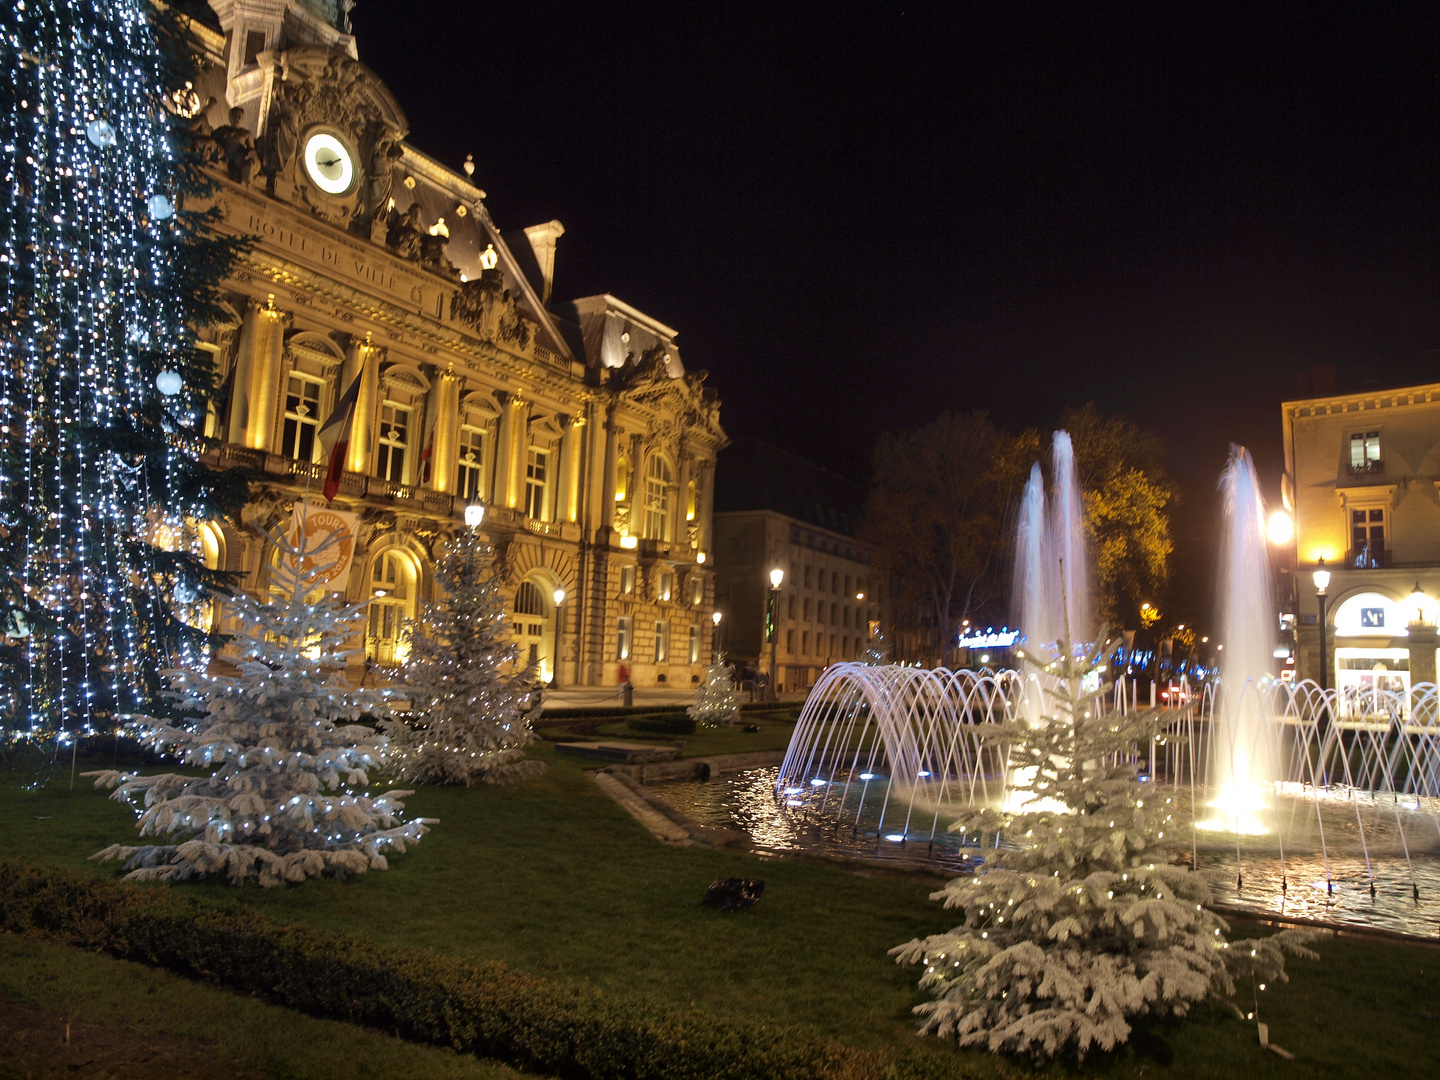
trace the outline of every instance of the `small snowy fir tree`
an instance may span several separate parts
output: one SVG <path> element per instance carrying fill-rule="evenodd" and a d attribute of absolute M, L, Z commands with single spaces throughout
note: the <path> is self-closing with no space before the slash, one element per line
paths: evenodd
<path fill-rule="evenodd" d="M 1083 660 L 1060 658 L 1040 674 L 1051 710 L 1034 726 L 1022 719 L 996 726 L 991 744 L 1008 757 L 1015 776 L 1007 809 L 972 808 L 951 829 L 972 836 L 1003 836 L 977 872 L 951 881 L 931 898 L 965 910 L 964 923 L 952 930 L 891 949 L 899 962 L 925 964 L 921 983 L 936 999 L 917 1007 L 924 1032 L 956 1037 L 960 1044 L 1049 1057 L 1066 1050 L 1111 1049 L 1129 1038 L 1131 1017 L 1185 1013 L 1207 997 L 1228 1004 L 1237 978 L 1284 981 L 1284 950 L 1309 957 L 1306 931 L 1288 931 L 1231 944 L 1227 923 L 1206 907 L 1212 892 L 1202 875 L 1172 861 L 1167 845 L 1178 839 L 1179 813 L 1162 787 L 1138 781 L 1134 753 L 1160 729 L 1158 712 L 1105 713 L 1101 692 L 1082 693 L 1082 677 L 1100 669 L 1102 651 Z"/>
<path fill-rule="evenodd" d="M 357 720 L 386 711 L 388 692 L 352 688 L 343 676 L 361 609 L 327 593 L 314 595 L 316 572 L 304 557 L 322 554 L 334 537 L 306 551 L 302 537 L 300 551 L 278 534 L 270 536 L 283 555 L 272 577 L 273 597 L 264 603 L 244 594 L 227 603 L 227 613 L 237 625 L 234 678 L 180 669 L 166 673 L 181 710 L 204 715 L 189 728 L 142 716 L 150 744 L 207 775 L 141 775 L 111 771 L 86 774 L 121 800 L 144 799 L 138 825 L 141 836 L 167 837 L 167 841 L 143 846 L 111 845 L 92 858 L 124 859 L 129 878 L 176 881 L 199 875 L 224 874 L 237 885 L 254 878 L 264 887 L 325 875 L 344 877 L 386 867 L 386 851 L 402 852 L 426 832 L 433 819 L 401 820 L 403 790 L 371 795 L 367 773 L 383 759 L 386 739 Z"/>
<path fill-rule="evenodd" d="M 424 608 L 420 621 L 408 629 L 409 657 L 401 676 L 413 703 L 408 722 L 391 718 L 381 725 L 393 742 L 388 766 L 404 782 L 475 785 L 500 783 L 544 772 L 545 763 L 524 759 L 525 748 L 534 742 L 530 709 L 535 683 L 534 663 L 515 671 L 519 650 L 511 638 L 498 580 L 493 570 L 493 547 L 474 529 L 465 529 L 451 541 L 435 575 L 442 595 Z"/>
<path fill-rule="evenodd" d="M 700 727 L 716 727 L 723 723 L 732 723 L 738 718 L 740 710 L 740 698 L 736 689 L 732 670 L 724 661 L 724 653 L 719 653 L 707 672 L 696 702 L 687 709 L 688 716 Z"/>

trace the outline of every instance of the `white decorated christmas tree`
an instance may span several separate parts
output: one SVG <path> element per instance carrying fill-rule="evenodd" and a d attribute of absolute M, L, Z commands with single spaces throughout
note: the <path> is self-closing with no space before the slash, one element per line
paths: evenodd
<path fill-rule="evenodd" d="M 409 655 L 401 677 L 411 701 L 411 713 L 405 720 L 389 719 L 382 726 L 393 742 L 388 767 L 404 782 L 475 785 L 507 782 L 544 771 L 544 762 L 524 759 L 525 750 L 535 739 L 529 720 L 535 685 L 534 663 L 516 670 L 519 651 L 511 637 L 489 544 L 474 527 L 465 529 L 451 541 L 435 572 L 440 596 L 423 608 L 420 620 L 408 630 Z"/>
<path fill-rule="evenodd" d="M 724 723 L 732 723 L 738 718 L 740 710 L 740 697 L 736 689 L 732 669 L 724 661 L 724 653 L 718 653 L 714 662 L 708 669 L 696 702 L 687 709 L 688 716 L 701 727 L 714 727 Z"/>
<path fill-rule="evenodd" d="M 1240 977 L 1262 983 L 1285 980 L 1283 951 L 1314 956 L 1300 944 L 1311 935 L 1297 930 L 1231 943 L 1227 923 L 1207 907 L 1212 891 L 1202 875 L 1172 862 L 1170 848 L 1182 826 L 1177 808 L 1162 786 L 1138 781 L 1137 753 L 1160 728 L 1158 712 L 1106 713 L 1101 692 L 1081 690 L 1101 669 L 1101 651 L 1082 660 L 1062 657 L 1037 674 L 1047 699 L 1036 724 L 1023 719 L 996 726 L 989 740 L 1015 770 L 1005 808 L 972 808 L 952 828 L 970 837 L 1002 838 L 998 848 L 988 842 L 977 872 L 953 880 L 931 897 L 965 912 L 961 926 L 890 950 L 900 963 L 924 963 L 921 985 L 936 999 L 917 1007 L 923 1031 L 956 1038 L 961 1044 L 1046 1057 L 1068 1050 L 1111 1049 L 1128 1039 L 1132 1019 L 1149 1015 L 1181 1015 L 1206 998 L 1226 1002 Z"/>
<path fill-rule="evenodd" d="M 383 758 L 387 740 L 364 721 L 387 711 L 389 691 L 353 688 L 344 676 L 362 610 L 318 589 L 305 557 L 321 554 L 329 542 L 298 551 L 274 533 L 281 556 L 273 573 L 271 599 L 262 602 L 242 593 L 226 605 L 237 631 L 232 641 L 234 677 L 180 669 L 167 673 L 179 711 L 202 715 L 188 726 L 142 717 L 150 744 L 203 775 L 172 773 L 149 775 L 111 771 L 94 772 L 97 787 L 114 789 L 114 799 L 143 801 L 138 824 L 140 835 L 158 839 L 142 846 L 111 845 L 93 858 L 124 859 L 130 878 L 175 881 L 199 875 L 224 875 L 238 885 L 252 879 L 267 887 L 323 875 L 343 877 L 387 867 L 386 852 L 402 852 L 428 831 L 429 819 L 402 820 L 404 790 L 371 794 L 369 776 Z"/>

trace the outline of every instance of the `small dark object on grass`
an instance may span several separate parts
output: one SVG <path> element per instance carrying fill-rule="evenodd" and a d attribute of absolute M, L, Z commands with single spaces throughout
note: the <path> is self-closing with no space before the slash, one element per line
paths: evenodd
<path fill-rule="evenodd" d="M 743 732 L 752 733 L 756 733 L 760 731 L 760 727 L 756 724 L 747 724 L 742 729 Z"/>
<path fill-rule="evenodd" d="M 715 880 L 708 890 L 704 901 L 705 905 L 718 908 L 723 911 L 739 911 L 746 910 L 758 901 L 764 890 L 765 884 L 763 880 L 754 880 L 733 878 Z"/>

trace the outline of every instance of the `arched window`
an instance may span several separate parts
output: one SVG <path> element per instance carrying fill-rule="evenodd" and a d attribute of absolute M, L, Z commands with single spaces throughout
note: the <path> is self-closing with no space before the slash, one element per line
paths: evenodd
<path fill-rule="evenodd" d="M 459 436 L 458 463 L 458 494 L 464 501 L 476 501 L 484 498 L 485 444 L 485 429 L 472 423 L 461 425 Z"/>
<path fill-rule="evenodd" d="M 658 454 L 650 456 L 646 473 L 645 492 L 645 537 L 666 542 L 670 540 L 670 492 L 673 476 L 669 462 Z"/>
<path fill-rule="evenodd" d="M 405 661 L 408 650 L 403 640 L 404 620 L 414 617 L 418 572 L 413 559 L 403 551 L 387 550 L 378 555 L 372 565 L 366 641 L 366 658 L 381 664 L 399 664 Z"/>
<path fill-rule="evenodd" d="M 629 459 L 623 454 L 617 458 L 615 484 L 615 502 L 624 502 L 628 497 L 629 493 L 631 470 Z"/>
<path fill-rule="evenodd" d="M 537 677 L 544 684 L 553 678 L 552 654 L 554 643 L 553 605 L 542 584 L 528 579 L 521 582 L 516 591 L 513 609 L 512 635 L 518 649 L 517 665 L 521 668 L 530 663 L 535 663 Z"/>
<path fill-rule="evenodd" d="M 697 510 L 697 490 L 696 481 L 692 479 L 688 482 L 686 496 L 686 521 L 695 521 Z"/>

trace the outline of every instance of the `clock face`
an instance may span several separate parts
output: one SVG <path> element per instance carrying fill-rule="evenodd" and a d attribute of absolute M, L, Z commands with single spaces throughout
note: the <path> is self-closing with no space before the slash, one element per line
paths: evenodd
<path fill-rule="evenodd" d="M 308 136 L 305 142 L 303 159 L 306 172 L 313 183 L 322 191 L 331 195 L 345 195 L 354 188 L 357 180 L 357 172 L 351 150 L 334 134 L 327 131 L 318 131 Z"/>

